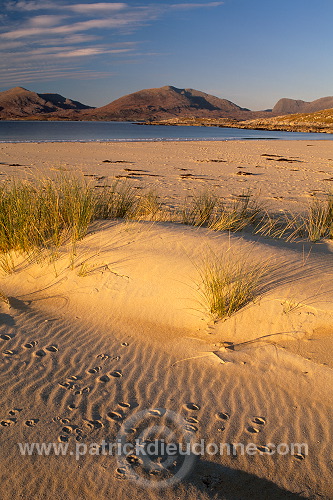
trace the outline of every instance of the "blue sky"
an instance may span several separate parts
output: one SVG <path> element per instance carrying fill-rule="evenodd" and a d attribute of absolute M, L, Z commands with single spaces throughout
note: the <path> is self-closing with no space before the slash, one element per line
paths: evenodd
<path fill-rule="evenodd" d="M 279 98 L 286 97 L 310 100 L 333 94 L 333 37 L 332 32 L 333 0 L 227 0 L 221 1 L 185 0 L 105 2 L 96 2 L 89 0 L 0 0 L 0 91 L 16 86 L 22 86 L 37 92 L 57 92 L 65 96 L 95 106 L 103 105 L 123 95 L 140 89 L 168 85 L 193 88 L 225 98 L 250 109 L 264 109 L 272 107 Z"/>

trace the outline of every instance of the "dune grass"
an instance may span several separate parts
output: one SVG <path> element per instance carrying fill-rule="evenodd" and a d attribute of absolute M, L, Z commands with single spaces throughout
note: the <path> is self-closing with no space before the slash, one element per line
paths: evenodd
<path fill-rule="evenodd" d="M 229 231 L 233 232 L 240 231 L 249 226 L 256 224 L 263 212 L 263 209 L 258 200 L 254 199 L 253 195 L 249 192 L 239 195 L 238 199 L 229 205 L 222 205 L 220 209 L 209 225 L 209 228 L 215 231 Z"/>
<path fill-rule="evenodd" d="M 206 191 L 193 196 L 192 200 L 186 199 L 183 207 L 181 211 L 181 221 L 183 224 L 195 226 L 199 227 L 203 226 L 208 225 L 214 213 L 214 211 L 217 205 L 218 199 L 216 196 Z"/>
<path fill-rule="evenodd" d="M 333 194 L 328 194 L 325 200 L 315 199 L 307 208 L 305 214 L 293 214 L 289 212 L 285 212 L 276 216 L 272 216 L 266 213 L 257 226 L 255 232 L 272 238 L 283 239 L 286 241 L 292 241 L 298 238 L 305 238 L 309 241 L 316 242 L 324 238 L 333 238 Z"/>
<path fill-rule="evenodd" d="M 252 302 L 263 293 L 270 280 L 269 277 L 270 270 L 274 268 L 268 261 L 255 263 L 243 258 L 234 258 L 230 254 L 220 257 L 213 255 L 207 259 L 199 270 L 201 281 L 200 289 L 204 299 L 205 305 L 214 319 L 217 320 L 228 318 L 248 304 Z"/>

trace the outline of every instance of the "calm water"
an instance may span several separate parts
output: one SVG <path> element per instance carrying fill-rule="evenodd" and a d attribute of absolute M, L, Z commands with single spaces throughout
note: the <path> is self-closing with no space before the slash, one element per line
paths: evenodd
<path fill-rule="evenodd" d="M 271 139 L 298 140 L 333 140 L 333 134 L 313 133 L 303 133 L 276 131 L 247 130 L 230 128 L 177 126 L 156 126 L 138 125 L 127 122 L 45 122 L 23 121 L 0 121 L 0 142 L 84 142 L 113 141 L 117 142 L 124 141 L 162 141 L 225 140 L 248 140 Z"/>

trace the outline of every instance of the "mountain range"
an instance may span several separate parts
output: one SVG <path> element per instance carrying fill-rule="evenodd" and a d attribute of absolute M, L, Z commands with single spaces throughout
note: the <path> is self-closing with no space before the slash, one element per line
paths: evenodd
<path fill-rule="evenodd" d="M 145 89 L 122 97 L 102 107 L 95 108 L 64 97 L 58 94 L 45 93 L 39 94 L 20 87 L 16 87 L 0 93 L 0 120 L 20 120 L 24 119 L 43 120 L 90 120 L 113 121 L 153 121 L 180 117 L 207 118 L 217 119 L 222 118 L 239 121 L 261 119 L 296 113 L 310 113 L 326 109 L 333 108 L 333 97 L 326 97 L 310 102 L 284 98 L 278 101 L 272 110 L 256 111 L 241 107 L 234 103 L 194 89 L 181 89 L 171 86 L 166 86 L 158 88 Z"/>

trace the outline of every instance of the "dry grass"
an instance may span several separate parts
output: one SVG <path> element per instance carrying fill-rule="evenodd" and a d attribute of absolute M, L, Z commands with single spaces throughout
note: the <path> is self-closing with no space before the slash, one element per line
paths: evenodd
<path fill-rule="evenodd" d="M 181 212 L 181 221 L 183 224 L 196 226 L 199 227 L 204 226 L 209 224 L 216 208 L 218 200 L 216 196 L 211 194 L 208 192 L 203 192 L 197 195 L 196 195 L 190 200 L 186 198 L 184 206 Z"/>
<path fill-rule="evenodd" d="M 255 263 L 251 262 L 245 258 L 233 258 L 229 254 L 222 257 L 218 257 L 214 255 L 207 259 L 203 265 L 199 270 L 201 281 L 200 287 L 204 300 L 205 304 L 213 318 L 217 320 L 229 317 L 253 301 L 262 294 L 270 281 L 269 274 L 273 267 L 268 261 Z"/>
<path fill-rule="evenodd" d="M 223 205 L 220 209 L 219 212 L 209 224 L 210 229 L 217 231 L 231 231 L 233 232 L 240 231 L 256 223 L 263 212 L 263 209 L 258 200 L 254 199 L 250 192 L 241 195 L 238 199 L 228 206 Z"/>

